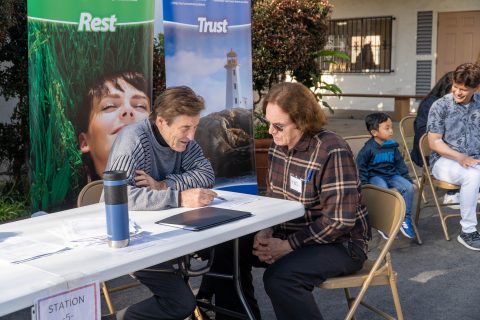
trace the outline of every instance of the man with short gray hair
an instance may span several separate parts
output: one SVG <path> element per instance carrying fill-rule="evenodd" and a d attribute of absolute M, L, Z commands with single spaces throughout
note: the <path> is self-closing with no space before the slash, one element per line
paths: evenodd
<path fill-rule="evenodd" d="M 200 117 L 200 113 L 204 108 L 204 100 L 188 87 L 182 86 L 168 88 L 156 99 L 153 111 L 149 118 L 137 123 L 129 125 L 122 130 L 112 146 L 106 170 L 121 170 L 127 172 L 129 208 L 135 210 L 159 210 L 177 207 L 202 207 L 210 204 L 217 194 L 210 189 L 214 183 L 214 172 L 210 163 L 204 156 L 200 146 L 193 140 Z M 135 277 L 152 291 L 153 296 L 118 312 L 116 319 L 140 320 L 149 319 L 184 319 L 192 313 L 197 303 L 188 285 L 179 274 L 145 270 L 135 271 Z M 169 261 L 148 269 L 160 269 L 171 268 L 173 261 Z"/>

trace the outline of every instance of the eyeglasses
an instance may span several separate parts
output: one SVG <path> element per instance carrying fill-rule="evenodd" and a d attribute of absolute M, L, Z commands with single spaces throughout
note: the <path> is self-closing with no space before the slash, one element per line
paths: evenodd
<path fill-rule="evenodd" d="M 262 116 L 258 116 L 257 118 L 263 123 L 269 126 L 271 125 L 275 130 L 279 132 L 283 132 L 284 129 L 286 125 L 277 124 L 275 123 L 271 123 L 268 121 Z"/>

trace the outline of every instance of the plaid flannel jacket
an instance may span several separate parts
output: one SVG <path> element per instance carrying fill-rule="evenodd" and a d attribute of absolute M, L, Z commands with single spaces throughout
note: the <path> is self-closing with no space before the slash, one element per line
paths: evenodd
<path fill-rule="evenodd" d="M 361 245 L 366 253 L 368 240 L 372 237 L 366 208 L 361 205 L 360 183 L 353 155 L 347 143 L 335 133 L 323 129 L 318 133 L 312 136 L 305 133 L 295 147 L 290 150 L 285 146 L 277 146 L 273 142 L 269 150 L 269 167 L 267 189 L 267 196 L 298 201 L 304 204 L 305 208 L 304 216 L 281 224 L 275 227 L 275 236 L 288 240 L 290 245 L 294 249 L 303 246 L 330 243 L 339 243 L 352 240 Z"/>

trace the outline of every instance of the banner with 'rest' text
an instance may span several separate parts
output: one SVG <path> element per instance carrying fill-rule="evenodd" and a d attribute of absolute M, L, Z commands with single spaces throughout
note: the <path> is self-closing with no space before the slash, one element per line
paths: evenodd
<path fill-rule="evenodd" d="M 256 181 L 254 163 L 252 131 L 252 111 L 253 107 L 252 86 L 251 27 L 251 4 L 249 0 L 163 0 L 163 8 L 166 80 L 167 86 L 187 85 L 205 99 L 206 109 L 203 113 L 194 139 L 200 144 L 206 156 L 212 163 L 216 176 L 216 187 L 228 190 L 251 193 L 256 193 Z"/>
<path fill-rule="evenodd" d="M 33 211 L 53 211 L 73 207 L 79 191 L 88 181 L 100 179 L 105 168 L 111 146 L 116 136 L 125 125 L 147 118 L 151 110 L 152 57 L 153 43 L 154 0 L 119 1 L 115 0 L 30 0 L 28 4 L 30 139 L 31 206 Z"/>

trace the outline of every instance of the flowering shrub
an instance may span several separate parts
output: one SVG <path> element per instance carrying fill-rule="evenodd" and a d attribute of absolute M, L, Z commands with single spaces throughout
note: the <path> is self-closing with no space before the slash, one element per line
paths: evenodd
<path fill-rule="evenodd" d="M 310 87 L 314 85 L 311 73 L 316 71 L 317 67 L 314 54 L 325 46 L 328 29 L 327 21 L 332 8 L 328 1 L 308 0 L 257 0 L 253 2 L 252 19 L 253 80 L 253 86 L 258 95 L 258 100 L 254 102 L 259 103 L 263 92 L 267 91 L 274 83 L 285 80 L 286 75 L 289 74 L 297 80 Z"/>

